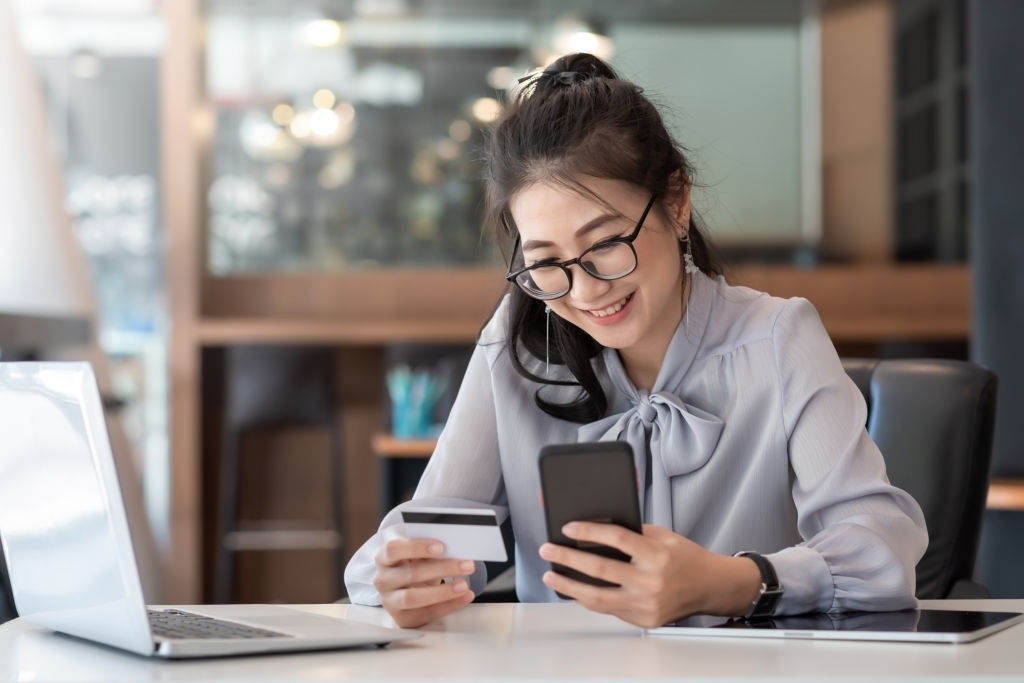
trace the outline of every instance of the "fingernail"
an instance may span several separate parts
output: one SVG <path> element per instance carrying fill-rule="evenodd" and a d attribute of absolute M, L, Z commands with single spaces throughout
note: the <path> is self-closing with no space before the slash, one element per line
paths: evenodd
<path fill-rule="evenodd" d="M 547 544 L 545 544 L 540 547 L 539 553 L 542 558 L 546 560 L 550 560 L 553 553 L 553 549 Z"/>
<path fill-rule="evenodd" d="M 571 522 L 566 524 L 562 527 L 562 531 L 568 536 L 572 536 L 578 532 L 579 526 L 575 522 Z"/>
<path fill-rule="evenodd" d="M 460 594 L 465 592 L 468 588 L 468 584 L 464 581 L 456 581 L 453 586 L 453 590 L 456 594 Z"/>
<path fill-rule="evenodd" d="M 440 555 L 443 551 L 443 545 L 440 543 L 431 543 L 427 548 L 428 553 L 432 555 Z"/>
<path fill-rule="evenodd" d="M 459 563 L 459 570 L 465 573 L 470 573 L 475 571 L 475 561 L 465 560 Z"/>
<path fill-rule="evenodd" d="M 542 577 L 542 580 L 545 585 L 549 587 L 553 587 L 553 582 L 554 584 L 553 578 L 550 572 L 546 572 Z"/>

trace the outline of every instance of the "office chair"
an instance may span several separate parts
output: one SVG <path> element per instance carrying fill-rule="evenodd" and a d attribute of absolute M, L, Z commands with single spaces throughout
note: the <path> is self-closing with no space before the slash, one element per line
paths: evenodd
<path fill-rule="evenodd" d="M 338 593 L 343 592 L 340 580 L 345 565 L 343 493 L 342 437 L 337 414 L 334 349 L 329 347 L 240 345 L 226 349 L 226 400 L 223 447 L 220 460 L 218 531 L 213 594 L 216 603 L 230 603 L 234 597 L 235 555 L 243 551 L 287 551 L 313 549 L 333 551 L 334 576 L 339 583 Z M 257 523 L 239 519 L 241 467 L 245 459 L 242 450 L 245 435 L 309 425 L 327 429 L 329 440 L 327 486 L 330 502 L 330 518 L 326 520 L 262 520 Z"/>
<path fill-rule="evenodd" d="M 929 535 L 929 546 L 917 566 L 917 598 L 990 598 L 986 590 L 972 579 L 986 502 L 993 440 L 998 378 L 994 373 L 975 364 L 963 361 L 932 359 L 887 360 L 843 358 L 844 368 L 864 395 L 868 405 L 868 431 L 883 453 L 890 482 L 914 496 L 925 514 Z"/>

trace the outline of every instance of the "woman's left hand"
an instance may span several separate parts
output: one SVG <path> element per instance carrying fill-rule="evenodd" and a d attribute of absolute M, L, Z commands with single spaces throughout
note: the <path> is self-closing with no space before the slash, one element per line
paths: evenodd
<path fill-rule="evenodd" d="M 597 543 L 615 548 L 632 557 L 629 562 L 606 558 L 584 551 L 548 543 L 541 545 L 540 554 L 543 559 L 572 568 L 585 574 L 619 585 L 615 587 L 599 587 L 577 581 L 551 571 L 543 575 L 544 584 L 593 611 L 614 615 L 627 622 L 645 628 L 651 628 L 694 614 L 743 615 L 757 594 L 761 583 L 758 569 L 750 559 L 718 555 L 669 530 L 651 525 L 644 525 L 642 535 L 617 525 L 591 522 L 571 522 L 562 529 L 565 535 L 576 540 Z"/>

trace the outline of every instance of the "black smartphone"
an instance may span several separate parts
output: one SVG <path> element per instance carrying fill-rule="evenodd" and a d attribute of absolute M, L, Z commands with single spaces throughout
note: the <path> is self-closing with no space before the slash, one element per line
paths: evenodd
<path fill-rule="evenodd" d="M 629 556 L 614 548 L 594 543 L 581 543 L 567 537 L 561 531 L 563 525 L 571 521 L 589 521 L 617 524 L 639 533 L 643 532 L 638 496 L 638 487 L 632 449 L 628 442 L 614 441 L 547 445 L 540 450 L 539 461 L 542 497 L 549 542 L 575 548 L 613 559 L 629 561 Z M 553 562 L 553 571 L 582 582 L 600 586 L 617 586 Z"/>

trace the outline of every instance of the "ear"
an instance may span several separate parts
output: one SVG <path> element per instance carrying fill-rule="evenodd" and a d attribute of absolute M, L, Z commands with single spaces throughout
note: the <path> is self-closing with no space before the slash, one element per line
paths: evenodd
<path fill-rule="evenodd" d="M 690 201 L 692 182 L 680 169 L 672 174 L 668 186 L 669 195 L 666 199 L 666 204 L 679 232 L 679 237 L 682 238 L 689 229 L 691 210 Z"/>

